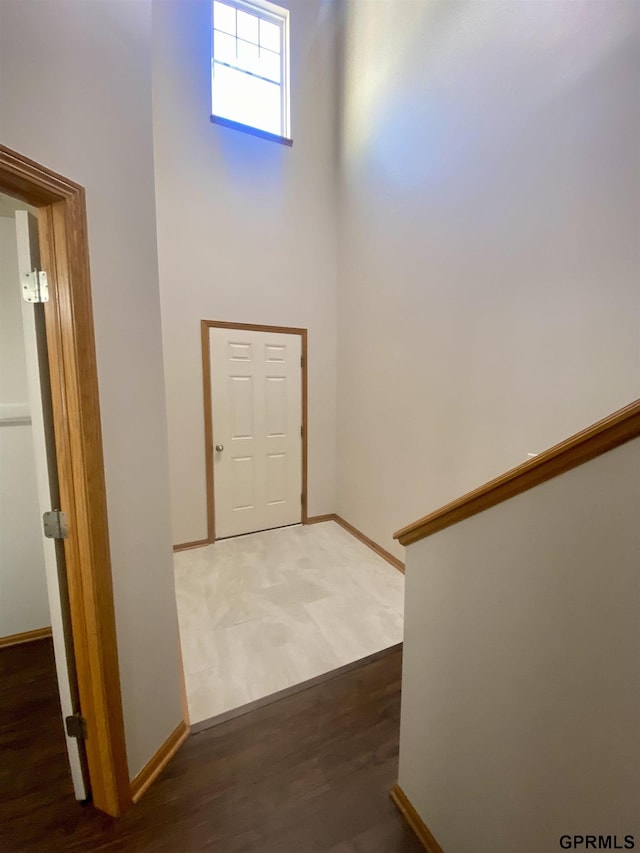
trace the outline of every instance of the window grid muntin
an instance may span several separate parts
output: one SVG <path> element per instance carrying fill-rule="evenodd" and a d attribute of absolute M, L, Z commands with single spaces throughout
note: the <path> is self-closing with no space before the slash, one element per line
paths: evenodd
<path fill-rule="evenodd" d="M 258 47 L 259 51 L 264 50 L 281 56 L 284 38 L 284 33 L 283 33 L 285 21 L 274 16 L 267 17 L 267 12 L 262 16 L 247 12 L 243 9 L 239 9 L 225 0 L 214 0 L 214 4 L 222 5 L 233 10 L 235 14 L 235 31 L 233 33 L 215 26 L 215 16 L 214 19 L 214 32 L 218 32 L 231 37 L 237 41 L 241 41 Z M 238 11 L 242 11 L 256 19 L 258 23 L 258 41 L 254 41 L 248 38 L 238 35 L 237 17 Z M 279 31 L 280 45 L 278 50 L 267 47 L 261 43 L 261 25 L 263 22 L 272 24 L 277 27 Z"/>
<path fill-rule="evenodd" d="M 267 51 L 274 56 L 280 56 L 279 71 L 280 79 L 278 80 L 258 74 L 246 68 L 239 64 L 235 64 L 219 59 L 215 59 L 215 48 L 214 51 L 214 64 L 223 65 L 248 75 L 253 76 L 281 87 L 283 78 L 282 57 L 282 53 L 277 53 L 266 48 L 262 50 Z M 237 53 L 237 43 L 241 42 L 245 44 L 249 44 L 253 47 L 259 47 L 255 43 L 236 37 L 236 56 L 239 60 Z M 221 34 L 233 38 L 230 34 L 224 32 Z"/>

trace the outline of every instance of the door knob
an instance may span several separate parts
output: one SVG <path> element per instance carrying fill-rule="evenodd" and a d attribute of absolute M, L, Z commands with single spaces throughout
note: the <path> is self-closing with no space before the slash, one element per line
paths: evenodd
<path fill-rule="evenodd" d="M 218 452 L 222 452 L 224 450 L 224 446 L 221 444 L 216 444 L 215 446 L 215 450 Z"/>

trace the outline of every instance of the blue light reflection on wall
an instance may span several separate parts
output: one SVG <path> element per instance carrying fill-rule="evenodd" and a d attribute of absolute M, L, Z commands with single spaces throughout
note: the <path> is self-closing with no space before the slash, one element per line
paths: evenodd
<path fill-rule="evenodd" d="M 423 103 L 418 110 L 410 94 L 403 94 L 387 106 L 384 117 L 378 124 L 371 136 L 368 154 L 368 166 L 377 176 L 377 180 L 387 183 L 388 189 L 403 193 L 422 190 L 429 185 L 441 185 L 449 179 L 455 157 L 454 150 L 460 147 L 444 109 L 444 105 L 434 99 Z"/>
<path fill-rule="evenodd" d="M 268 193 L 271 204 L 277 204 L 284 191 L 286 160 L 293 153 L 291 149 L 276 142 L 257 137 L 232 128 L 211 124 L 212 138 L 215 144 L 211 156 L 224 161 L 224 173 L 227 180 L 228 190 L 232 192 L 235 186 L 241 195 L 248 191 L 255 196 Z"/>
<path fill-rule="evenodd" d="M 600 54 L 604 55 L 629 32 L 624 13 L 614 17 L 603 8 L 587 15 L 580 4 L 558 3 L 546 8 L 533 4 L 510 8 L 508 4 L 467 2 L 450 3 L 421 0 L 354 0 L 347 4 L 345 23 L 345 90 L 343 112 L 342 162 L 346 179 L 373 180 L 388 193 L 403 193 L 442 186 L 445 182 L 479 181 L 487 155 L 498 161 L 511 155 L 500 142 L 526 133 L 537 112 L 544 110 L 586 79 L 602 57 L 593 52 L 594 38 L 575 38 L 576 28 L 599 29 Z M 571 57 L 571 66 L 561 66 L 563 51 Z M 479 69 L 475 77 L 468 74 L 468 68 Z M 558 79 L 558 66 L 564 71 Z"/>

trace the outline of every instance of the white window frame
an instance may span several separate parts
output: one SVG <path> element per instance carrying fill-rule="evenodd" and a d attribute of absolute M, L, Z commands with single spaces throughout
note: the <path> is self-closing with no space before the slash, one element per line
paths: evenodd
<path fill-rule="evenodd" d="M 281 134 L 274 134 L 251 125 L 239 123 L 215 114 L 214 110 L 215 70 L 216 62 L 214 48 L 215 40 L 214 27 L 215 29 L 214 0 L 210 0 L 212 21 L 211 32 L 211 98 L 212 110 L 211 121 L 265 138 L 291 145 L 290 102 L 290 63 L 289 10 L 266 0 L 217 0 L 227 6 L 247 13 L 279 26 L 281 33 L 281 51 L 280 55 L 281 65 L 280 97 L 281 101 Z"/>

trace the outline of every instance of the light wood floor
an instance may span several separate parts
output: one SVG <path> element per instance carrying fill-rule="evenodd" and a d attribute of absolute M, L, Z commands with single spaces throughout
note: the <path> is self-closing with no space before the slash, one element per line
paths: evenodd
<path fill-rule="evenodd" d="M 210 546 L 178 553 L 174 557 L 177 603 L 189 709 L 192 726 L 256 702 L 402 642 L 404 593 L 404 576 L 334 522 L 314 525 L 289 527 L 222 541 Z"/>

